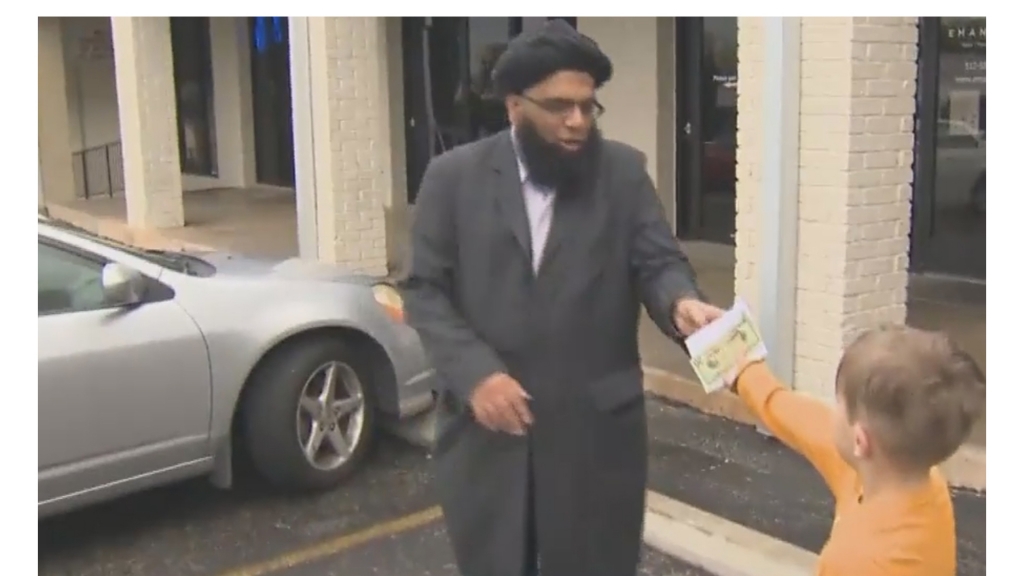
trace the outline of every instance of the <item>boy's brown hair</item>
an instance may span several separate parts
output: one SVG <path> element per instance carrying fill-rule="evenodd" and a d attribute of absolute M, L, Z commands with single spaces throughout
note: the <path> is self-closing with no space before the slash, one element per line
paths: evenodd
<path fill-rule="evenodd" d="M 966 439 L 985 406 L 985 378 L 977 363 L 944 334 L 895 325 L 870 330 L 859 335 L 845 351 L 837 375 L 837 391 L 844 401 L 848 418 L 865 422 L 883 452 L 897 464 L 914 469 L 930 468 L 951 456 Z"/>

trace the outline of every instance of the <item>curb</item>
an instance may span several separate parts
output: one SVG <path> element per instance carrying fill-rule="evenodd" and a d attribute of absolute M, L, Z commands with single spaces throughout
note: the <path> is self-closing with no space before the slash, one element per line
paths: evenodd
<path fill-rule="evenodd" d="M 813 573 L 817 562 L 817 555 L 790 544 L 690 506 L 652 491 L 648 491 L 644 530 L 644 542 L 658 551 L 721 576 L 806 576 Z"/>
<path fill-rule="evenodd" d="M 735 394 L 721 391 L 710 394 L 706 393 L 701 385 L 696 381 L 680 376 L 675 373 L 644 365 L 643 369 L 645 390 L 659 399 L 673 404 L 689 406 L 710 415 L 722 417 L 752 426 L 759 423 L 756 418 Z"/>
<path fill-rule="evenodd" d="M 643 366 L 645 391 L 660 400 L 679 405 L 685 405 L 711 415 L 727 418 L 747 425 L 756 425 L 758 422 L 737 396 L 725 392 L 705 393 L 699 383 L 664 370 Z M 986 448 L 970 445 L 964 445 L 949 459 L 940 465 L 940 469 L 951 486 L 984 492 L 986 488 Z"/>

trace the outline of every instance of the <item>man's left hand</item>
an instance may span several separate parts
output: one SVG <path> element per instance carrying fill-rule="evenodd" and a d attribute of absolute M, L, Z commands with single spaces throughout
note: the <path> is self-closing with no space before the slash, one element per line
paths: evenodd
<path fill-rule="evenodd" d="M 717 319 L 723 314 L 722 310 L 714 305 L 708 304 L 694 298 L 685 298 L 676 302 L 674 310 L 673 320 L 677 330 L 684 336 L 688 336 Z"/>

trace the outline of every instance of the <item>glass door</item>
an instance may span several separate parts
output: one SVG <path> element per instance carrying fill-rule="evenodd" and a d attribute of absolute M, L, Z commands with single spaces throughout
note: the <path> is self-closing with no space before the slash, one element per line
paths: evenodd
<path fill-rule="evenodd" d="M 413 204 L 425 168 L 431 158 L 453 148 L 505 129 L 508 125 L 504 102 L 493 90 L 490 76 L 496 60 L 504 51 L 510 38 L 522 30 L 526 19 L 498 17 L 430 17 L 402 19 L 408 199 Z"/>
<path fill-rule="evenodd" d="M 466 44 L 466 17 L 403 17 L 401 21 L 402 32 L 404 107 L 406 138 L 407 197 L 410 204 L 414 203 L 422 176 L 431 158 L 466 140 L 457 130 L 460 123 L 459 110 L 455 104 L 465 75 L 462 64 L 465 60 Z"/>
<path fill-rule="evenodd" d="M 735 236 L 737 77 L 737 17 L 690 17 L 676 18 L 677 176 L 676 219 L 678 237 L 733 244 Z"/>
<path fill-rule="evenodd" d="M 921 55 L 919 64 L 917 156 L 913 201 L 912 264 L 916 270 L 984 280 L 986 271 L 986 19 L 982 17 L 925 18 L 921 27 Z"/>

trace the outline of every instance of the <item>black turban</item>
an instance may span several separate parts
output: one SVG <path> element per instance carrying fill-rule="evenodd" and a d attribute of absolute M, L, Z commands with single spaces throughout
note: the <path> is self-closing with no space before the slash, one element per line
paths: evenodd
<path fill-rule="evenodd" d="M 547 22 L 538 29 L 521 34 L 509 42 L 507 48 L 495 64 L 493 71 L 494 86 L 499 95 L 519 94 L 560 71 L 576 71 L 586 73 L 594 79 L 595 85 L 598 89 L 612 77 L 612 63 L 591 38 L 580 33 L 562 19 L 555 19 Z"/>

